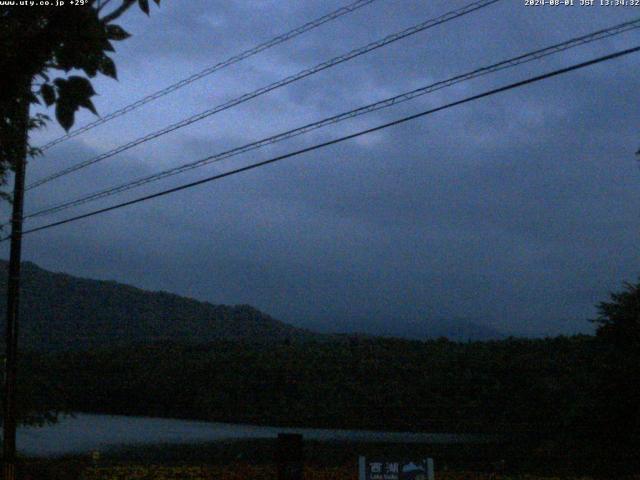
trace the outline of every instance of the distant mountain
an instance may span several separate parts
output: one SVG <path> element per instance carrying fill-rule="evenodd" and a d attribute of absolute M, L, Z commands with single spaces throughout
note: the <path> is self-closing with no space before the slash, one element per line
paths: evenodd
<path fill-rule="evenodd" d="M 164 292 L 152 292 L 111 281 L 101 281 L 79 278 L 65 274 L 49 272 L 30 262 L 24 262 L 22 269 L 20 348 L 47 351 L 89 349 L 150 342 L 205 343 L 220 340 L 242 340 L 265 342 L 307 339 L 317 337 L 314 333 L 279 321 L 248 305 L 215 305 Z M 5 299 L 7 262 L 0 259 L 0 313 L 4 319 L 7 304 Z"/>
<path fill-rule="evenodd" d="M 419 339 L 423 340 L 444 337 L 454 341 L 477 341 L 500 340 L 507 338 L 509 335 L 484 323 L 480 320 L 464 318 L 448 318 L 444 319 L 436 319 L 424 322 L 410 322 L 401 328 L 398 336 L 406 338 Z"/>
<path fill-rule="evenodd" d="M 427 340 L 445 337 L 452 341 L 477 341 L 500 340 L 508 338 L 511 334 L 503 332 L 488 325 L 480 319 L 458 318 L 395 318 L 368 316 L 350 318 L 338 323 L 329 319 L 316 318 L 308 325 L 316 330 L 328 333 L 338 331 L 345 335 L 354 334 L 368 336 L 394 337 L 415 340 Z"/>

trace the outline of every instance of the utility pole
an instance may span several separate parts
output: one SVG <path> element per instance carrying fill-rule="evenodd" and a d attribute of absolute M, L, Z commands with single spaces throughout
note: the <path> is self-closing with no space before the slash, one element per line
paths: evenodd
<path fill-rule="evenodd" d="M 16 480 L 16 396 L 17 374 L 17 352 L 21 257 L 24 192 L 29 120 L 29 100 L 28 95 L 21 95 L 16 101 L 16 109 L 13 117 L 16 121 L 16 146 L 12 149 L 14 173 L 14 188 L 11 227 L 10 257 L 7 284 L 7 303 L 5 336 L 6 346 L 6 361 L 3 410 L 4 414 L 3 429 L 3 466 L 4 480 Z M 30 93 L 30 80 L 27 84 L 27 93 Z"/>

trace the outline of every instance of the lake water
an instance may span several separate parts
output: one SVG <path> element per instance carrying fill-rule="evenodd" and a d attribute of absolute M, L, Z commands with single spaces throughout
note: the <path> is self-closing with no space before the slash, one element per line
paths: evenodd
<path fill-rule="evenodd" d="M 94 450 L 104 450 L 114 446 L 162 443 L 200 443 L 225 440 L 274 438 L 281 432 L 303 434 L 306 439 L 321 440 L 364 441 L 398 443 L 458 443 L 473 440 L 471 435 L 388 432 L 357 430 L 341 430 L 273 427 L 170 419 L 86 414 L 78 414 L 73 417 L 62 418 L 57 424 L 43 427 L 20 427 L 17 433 L 17 446 L 19 451 L 33 456 L 56 456 L 71 453 L 85 453 Z"/>

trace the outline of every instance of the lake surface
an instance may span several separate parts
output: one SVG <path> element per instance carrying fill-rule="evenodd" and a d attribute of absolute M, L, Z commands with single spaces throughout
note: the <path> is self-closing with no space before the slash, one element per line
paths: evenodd
<path fill-rule="evenodd" d="M 56 456 L 71 453 L 85 453 L 94 450 L 105 450 L 111 447 L 126 445 L 166 443 L 200 443 L 227 440 L 275 438 L 278 433 L 302 433 L 306 439 L 321 440 L 364 441 L 398 443 L 462 443 L 478 437 L 468 435 L 390 432 L 359 430 L 342 430 L 272 427 L 144 417 L 134 417 L 88 414 L 78 414 L 73 417 L 62 418 L 57 424 L 43 427 L 20 427 L 17 433 L 17 446 L 19 451 L 34 456 Z"/>

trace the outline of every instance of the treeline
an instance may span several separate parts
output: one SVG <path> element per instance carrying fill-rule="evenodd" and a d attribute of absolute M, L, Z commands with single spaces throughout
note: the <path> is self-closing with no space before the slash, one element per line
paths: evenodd
<path fill-rule="evenodd" d="M 584 412 L 592 411 L 594 372 L 597 368 L 597 345 L 593 338 L 584 336 L 541 340 L 509 340 L 493 342 L 457 343 L 441 340 L 422 342 L 388 339 L 345 338 L 331 342 L 282 342 L 270 345 L 241 342 L 217 342 L 200 346 L 162 344 L 65 353 L 45 356 L 29 355 L 23 366 L 39 399 L 56 398 L 56 407 L 76 411 L 189 418 L 221 421 L 342 428 L 359 428 L 427 431 L 526 431 L 549 432 L 583 429 L 585 424 Z"/>

